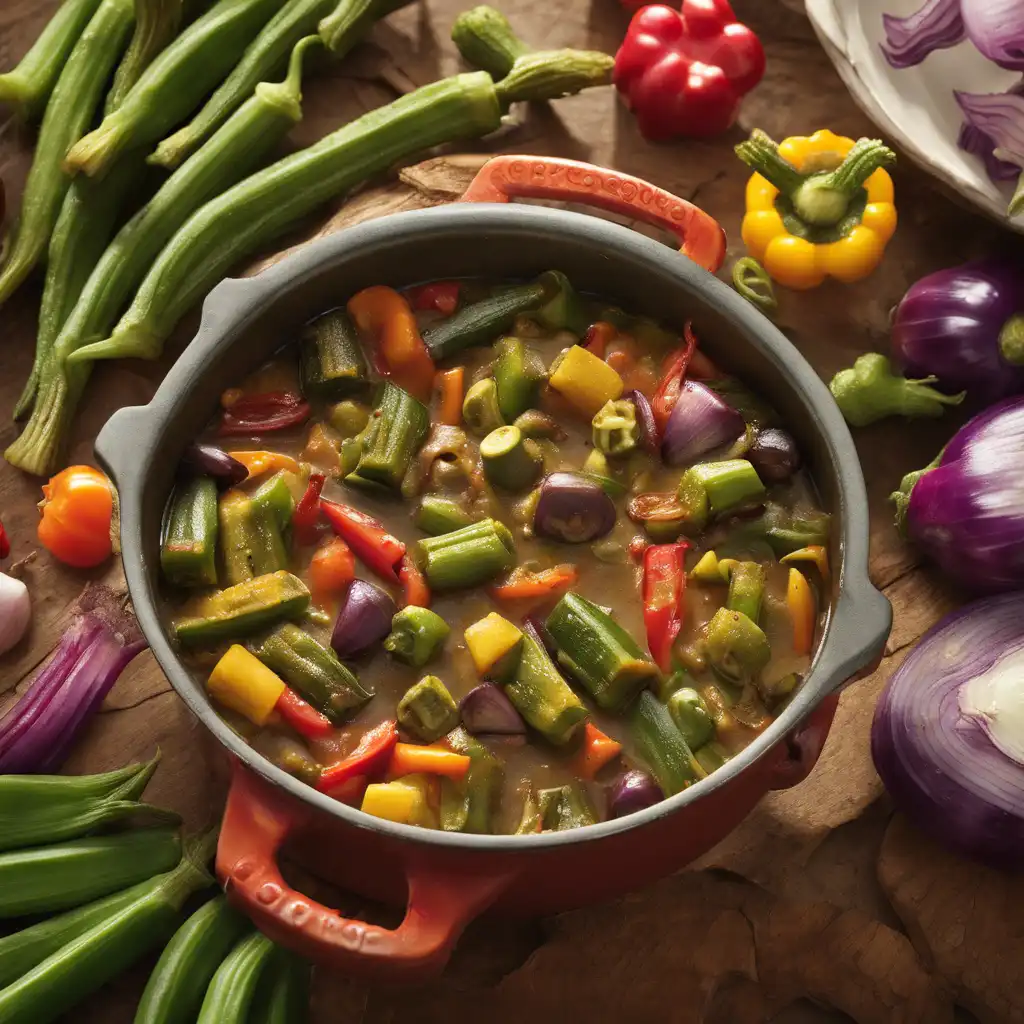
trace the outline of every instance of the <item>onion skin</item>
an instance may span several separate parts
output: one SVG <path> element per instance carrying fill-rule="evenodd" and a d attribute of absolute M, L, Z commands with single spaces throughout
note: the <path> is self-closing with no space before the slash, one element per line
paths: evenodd
<path fill-rule="evenodd" d="M 565 472 L 555 472 L 546 477 L 542 484 L 534 515 L 534 528 L 537 533 L 548 538 L 569 543 L 586 543 L 607 535 L 615 527 L 616 509 L 611 499 L 599 484 L 581 474 Z"/>
<path fill-rule="evenodd" d="M 737 438 L 744 432 L 746 426 L 742 415 L 720 397 L 717 393 L 700 382 L 684 380 L 679 397 L 671 413 L 662 440 L 662 456 L 668 466 L 682 466 L 696 461 L 704 455 Z"/>
<path fill-rule="evenodd" d="M 874 764 L 896 805 L 914 824 L 944 846 L 998 868 L 1020 870 L 1024 864 L 1024 766 L 1003 755 L 991 741 L 982 719 L 961 713 L 958 696 L 963 685 L 988 670 L 997 660 L 1024 646 L 1024 594 L 1009 594 L 974 602 L 946 617 L 926 634 L 888 682 L 878 701 L 872 726 L 871 743 Z"/>
<path fill-rule="evenodd" d="M 892 496 L 897 505 L 897 523 L 907 535 L 949 577 L 975 593 L 986 594 L 1024 586 L 1024 397 L 1008 398 L 977 415 L 960 429 L 931 467 L 905 477 L 900 490 Z"/>
<path fill-rule="evenodd" d="M 892 325 L 891 342 L 894 362 L 907 378 L 935 377 L 938 389 L 951 394 L 966 390 L 971 400 L 984 403 L 1024 391 L 1024 367 L 1011 365 L 1002 355 L 999 344 L 999 334 L 1007 320 L 1024 309 L 1024 270 L 1010 263 L 984 260 L 930 274 L 912 286 L 897 307 Z"/>
<path fill-rule="evenodd" d="M 356 579 L 350 585 L 333 630 L 331 644 L 340 659 L 351 658 L 380 642 L 391 632 L 392 620 L 397 611 L 394 600 L 385 591 L 362 579 Z"/>
<path fill-rule="evenodd" d="M 639 429 L 639 437 L 640 447 L 651 455 L 658 456 L 660 452 L 660 440 L 657 425 L 650 402 L 642 392 L 636 390 L 632 390 L 625 393 L 623 397 L 632 401 L 635 407 L 636 419 Z"/>

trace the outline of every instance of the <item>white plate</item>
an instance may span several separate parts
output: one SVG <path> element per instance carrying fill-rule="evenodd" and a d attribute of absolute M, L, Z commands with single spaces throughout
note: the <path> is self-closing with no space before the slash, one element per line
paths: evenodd
<path fill-rule="evenodd" d="M 989 178 L 980 159 L 957 148 L 956 141 L 964 118 L 953 94 L 953 89 L 971 92 L 1004 92 L 1020 78 L 985 59 L 968 40 L 950 49 L 933 51 L 919 66 L 897 70 L 889 65 L 878 46 L 884 40 L 883 13 L 903 17 L 918 9 L 924 0 L 806 0 L 807 13 L 824 47 L 856 101 L 888 137 L 921 166 L 946 183 L 972 205 L 1013 230 L 1024 233 L 1024 215 L 1011 219 L 1005 213 L 1013 187 L 994 183 Z"/>

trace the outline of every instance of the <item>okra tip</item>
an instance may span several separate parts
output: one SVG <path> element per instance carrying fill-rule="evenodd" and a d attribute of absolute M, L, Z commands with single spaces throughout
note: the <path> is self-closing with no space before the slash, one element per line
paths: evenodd
<path fill-rule="evenodd" d="M 122 126 L 122 120 L 116 112 L 104 119 L 98 127 L 80 139 L 73 145 L 64 158 L 62 165 L 64 172 L 71 177 L 81 171 L 91 178 L 100 175 L 120 151 L 123 146 L 125 132 Z"/>
<path fill-rule="evenodd" d="M 127 325 L 123 327 L 119 325 L 110 337 L 84 346 L 68 354 L 65 364 L 84 364 L 103 360 L 127 358 L 154 359 L 160 356 L 163 346 L 163 339 L 151 331 L 136 325 Z"/>
<path fill-rule="evenodd" d="M 137 765 L 135 771 L 120 790 L 111 795 L 117 798 L 132 800 L 136 800 L 141 796 L 159 765 L 162 755 L 158 746 L 154 755 L 149 761 Z"/>

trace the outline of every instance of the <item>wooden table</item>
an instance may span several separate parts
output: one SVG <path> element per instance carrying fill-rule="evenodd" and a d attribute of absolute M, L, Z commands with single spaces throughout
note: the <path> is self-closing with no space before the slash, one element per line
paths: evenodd
<path fill-rule="evenodd" d="M 857 1020 L 861 1024 L 1024 1021 L 1023 884 L 958 860 L 937 849 L 891 811 L 870 761 L 867 736 L 876 695 L 914 642 L 958 598 L 896 537 L 886 497 L 906 471 L 926 464 L 960 421 L 954 414 L 937 423 L 887 422 L 857 434 L 872 504 L 872 577 L 895 605 L 895 625 L 881 670 L 846 693 L 821 761 L 806 784 L 766 799 L 738 830 L 694 867 L 616 903 L 527 924 L 487 920 L 470 927 L 443 979 L 415 990 L 372 987 L 320 972 L 315 987 L 315 1020 L 370 1024 L 488 1019 L 489 1024 L 514 1020 L 745 1024 Z M 641 176 L 703 206 L 725 225 L 736 258 L 746 172 L 730 149 L 753 126 L 780 137 L 827 127 L 853 137 L 873 132 L 839 81 L 795 0 L 735 0 L 736 13 L 760 34 L 769 56 L 766 79 L 746 104 L 740 126 L 722 140 L 653 146 L 644 142 L 610 88 L 517 112 L 512 125 L 479 150 L 531 152 L 590 160 Z M 914 280 L 929 271 L 1009 244 L 995 227 L 956 206 L 905 160 L 895 172 L 901 224 L 881 270 L 860 285 L 781 295 L 778 323 L 826 379 L 864 350 L 885 349 L 888 312 Z M 101 770 L 162 749 L 165 759 L 146 797 L 181 811 L 191 827 L 216 817 L 222 797 L 210 744 L 146 653 L 132 663 L 68 766 L 69 771 Z M 304 119 L 290 141 L 297 147 L 403 91 L 458 69 L 448 28 L 465 0 L 430 0 L 394 15 L 343 65 L 307 84 Z M 583 45 L 614 52 L 628 21 L 613 0 L 567 0 L 560 4 L 508 0 L 502 7 L 527 41 L 547 46 Z M 31 635 L 0 666 L 4 690 L 13 691 L 58 639 L 62 612 L 82 587 L 83 575 L 63 569 L 42 552 L 25 569 L 36 611 Z M 396 210 L 456 199 L 476 166 L 471 158 L 429 162 L 335 210 L 328 229 Z M 76 426 L 73 461 L 91 460 L 91 439 L 115 407 L 146 401 L 194 325 L 184 324 L 162 363 L 102 364 Z M 0 413 L 10 410 L 30 364 L 40 284 L 33 282 L 5 306 L 0 337 Z M 39 483 L 1 464 L 0 511 L 19 560 L 33 551 Z M 0 65 L 11 66 L 33 40 L 54 4 L 7 0 L 0 11 Z M 75 1022 L 128 1022 L 145 976 L 140 967 L 72 1015 Z M 0 170 L 15 210 L 32 141 L 8 123 L 0 140 Z M 378 912 L 341 893 L 339 905 L 351 912 Z M 7 446 L 16 432 L 5 415 L 0 417 L 0 445 Z M 122 586 L 116 564 L 99 574 Z M 306 880 L 314 895 L 325 895 L 316 879 Z"/>

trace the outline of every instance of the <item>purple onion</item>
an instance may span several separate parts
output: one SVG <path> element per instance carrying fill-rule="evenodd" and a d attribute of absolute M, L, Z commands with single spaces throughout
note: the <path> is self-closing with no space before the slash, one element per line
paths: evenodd
<path fill-rule="evenodd" d="M 758 431 L 753 444 L 746 455 L 747 460 L 752 464 L 759 477 L 766 486 L 785 481 L 793 475 L 801 466 L 801 457 L 795 441 L 789 432 L 779 428 L 768 428 Z"/>
<path fill-rule="evenodd" d="M 248 476 L 248 470 L 243 464 L 218 447 L 206 444 L 192 443 L 186 449 L 181 460 L 181 466 L 188 474 L 209 476 L 214 479 L 219 489 L 224 489 L 241 484 Z"/>
<path fill-rule="evenodd" d="M 996 867 L 1019 871 L 1024 863 L 1024 766 L 993 743 L 989 720 L 963 705 L 963 686 L 992 670 L 1004 658 L 1024 651 L 1024 594 L 1010 594 L 975 602 L 952 613 L 926 633 L 887 684 L 877 703 L 870 738 L 874 763 L 895 804 L 915 824 L 941 844 Z M 1019 666 L 1007 665 L 1004 671 L 1019 671 Z"/>
<path fill-rule="evenodd" d="M 536 615 L 530 615 L 525 618 L 522 624 L 522 631 L 538 644 L 545 649 L 552 660 L 557 659 L 558 649 L 555 642 L 542 618 Z"/>
<path fill-rule="evenodd" d="M 640 770 L 632 770 L 622 774 L 608 789 L 608 818 L 620 818 L 654 805 L 663 799 L 663 792 L 650 774 Z"/>
<path fill-rule="evenodd" d="M 961 108 L 968 124 L 988 138 L 993 145 L 993 154 L 1003 161 L 1024 169 L 1024 87 L 1019 83 L 1005 92 L 988 94 L 954 91 L 954 96 Z"/>
<path fill-rule="evenodd" d="M 904 18 L 884 13 L 882 17 L 886 40 L 879 46 L 888 63 L 895 68 L 906 68 L 919 64 L 934 50 L 948 48 L 957 45 L 966 38 L 966 30 L 961 11 L 961 0 L 925 0 L 923 7 Z"/>
<path fill-rule="evenodd" d="M 1024 367 L 1009 362 L 1003 352 L 1020 359 L 1024 341 L 1024 331 L 1009 330 L 1024 311 L 1024 267 L 990 259 L 932 273 L 911 286 L 894 313 L 891 339 L 894 362 L 908 379 L 935 377 L 937 387 L 950 395 L 966 390 L 973 401 L 986 402 L 1024 391 Z"/>
<path fill-rule="evenodd" d="M 61 766 L 83 725 L 96 711 L 128 663 L 147 646 L 133 615 L 122 607 L 122 602 L 110 589 L 100 584 L 90 584 L 79 599 L 73 620 L 50 659 L 21 698 L 0 721 L 0 773 L 34 773 L 55 771 Z"/>
<path fill-rule="evenodd" d="M 660 447 L 659 432 L 649 400 L 642 392 L 635 390 L 630 390 L 623 395 L 624 398 L 632 401 L 635 407 L 636 419 L 639 429 L 639 441 L 642 449 L 655 456 L 659 455 Z"/>
<path fill-rule="evenodd" d="M 582 474 L 563 472 L 549 474 L 542 483 L 534 515 L 534 530 L 544 537 L 570 543 L 586 543 L 607 535 L 615 526 L 616 510 L 612 500 L 598 483 Z"/>
<path fill-rule="evenodd" d="M 983 55 L 1001 67 L 1014 71 L 1024 71 L 1024 4 L 1019 0 L 960 0 L 961 14 L 967 37 Z"/>
<path fill-rule="evenodd" d="M 461 699 L 459 706 L 463 724 L 468 732 L 476 734 L 521 735 L 526 733 L 525 723 L 506 695 L 499 687 L 488 682 L 474 688 Z"/>
<path fill-rule="evenodd" d="M 991 180 L 997 183 L 1016 180 L 1021 175 L 1021 167 L 999 158 L 995 154 L 996 146 L 990 137 L 969 122 L 965 122 L 961 127 L 956 144 L 960 149 L 979 157 L 984 163 L 986 172 Z"/>
<path fill-rule="evenodd" d="M 389 594 L 378 587 L 362 579 L 356 579 L 350 585 L 333 630 L 331 644 L 340 658 L 351 658 L 383 640 L 391 631 L 392 620 L 397 610 L 395 603 Z"/>
<path fill-rule="evenodd" d="M 893 498 L 897 506 L 897 523 L 911 540 L 951 578 L 974 592 L 990 593 L 1024 586 L 1024 397 L 1012 397 L 989 408 L 963 425 L 930 468 L 907 475 Z"/>
<path fill-rule="evenodd" d="M 744 432 L 746 426 L 742 415 L 728 404 L 715 392 L 702 383 L 686 380 L 682 385 L 679 397 L 671 413 L 662 442 L 662 456 L 669 466 L 680 466 L 693 462 L 714 449 L 735 439 Z"/>

